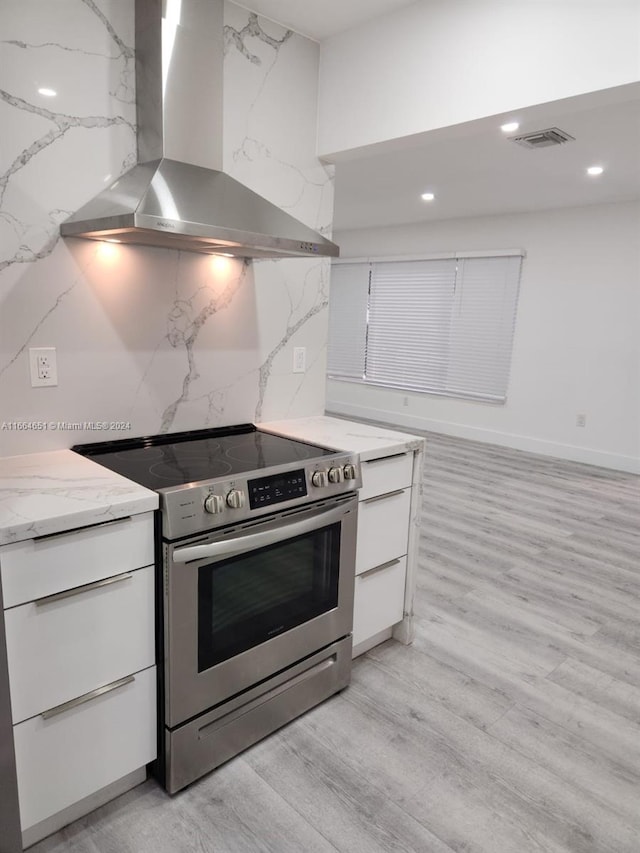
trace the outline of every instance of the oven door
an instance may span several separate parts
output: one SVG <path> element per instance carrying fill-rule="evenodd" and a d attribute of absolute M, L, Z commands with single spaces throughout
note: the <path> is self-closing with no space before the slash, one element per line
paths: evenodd
<path fill-rule="evenodd" d="M 243 523 L 188 542 L 174 543 L 166 547 L 165 586 L 165 723 L 170 729 L 226 700 L 347 635 L 352 631 L 357 511 L 357 496 L 352 495 L 319 502 L 307 508 L 286 511 Z"/>

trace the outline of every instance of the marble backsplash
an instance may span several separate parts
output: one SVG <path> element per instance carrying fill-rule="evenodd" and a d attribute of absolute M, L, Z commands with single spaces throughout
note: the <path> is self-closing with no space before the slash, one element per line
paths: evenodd
<path fill-rule="evenodd" d="M 325 260 L 290 259 L 247 262 L 168 250 L 60 239 L 57 226 L 64 218 L 135 162 L 134 4 L 115 0 L 13 0 L 0 6 L 0 122 L 3 129 L 0 153 L 0 455 L 68 447 L 75 443 L 259 420 L 270 420 L 318 414 L 324 410 L 329 263 Z M 323 234 L 330 236 L 333 202 L 333 174 L 315 158 L 318 45 L 229 2 L 225 4 L 224 168 L 228 173 Z M 28 349 L 57 347 L 58 387 L 30 388 Z M 307 347 L 307 373 L 292 373 L 293 346 Z M 44 87 L 58 92 L 54 97 L 38 93 Z"/>

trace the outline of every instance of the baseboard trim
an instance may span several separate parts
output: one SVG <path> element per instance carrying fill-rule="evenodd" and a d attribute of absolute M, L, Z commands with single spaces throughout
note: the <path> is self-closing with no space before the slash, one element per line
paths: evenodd
<path fill-rule="evenodd" d="M 409 429 L 438 433 L 485 443 L 500 445 L 505 447 L 635 474 L 640 474 L 640 459 L 588 448 L 552 442 L 532 437 L 497 431 L 391 411 L 376 409 L 347 403 L 327 402 L 327 414 L 377 422 Z"/>
<path fill-rule="evenodd" d="M 86 797 L 76 803 L 36 824 L 24 829 L 22 833 L 22 845 L 25 850 L 42 839 L 54 833 L 145 781 L 147 776 L 146 767 L 142 767 Z"/>
<path fill-rule="evenodd" d="M 362 642 L 353 648 L 352 653 L 352 658 L 362 655 L 372 648 L 389 639 L 392 637 L 392 628 L 390 627 L 382 631 Z"/>

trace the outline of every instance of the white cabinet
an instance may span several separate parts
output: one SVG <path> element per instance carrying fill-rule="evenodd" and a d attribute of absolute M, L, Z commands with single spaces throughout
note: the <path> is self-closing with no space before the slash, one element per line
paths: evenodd
<path fill-rule="evenodd" d="M 359 496 L 361 500 L 366 500 L 374 496 L 380 495 L 412 486 L 413 452 L 404 452 L 363 460 L 361 464 L 362 485 Z"/>
<path fill-rule="evenodd" d="M 353 641 L 353 645 L 355 650 L 370 639 L 402 620 L 404 607 L 406 572 L 406 555 L 376 567 L 356 576 L 355 583 Z"/>
<path fill-rule="evenodd" d="M 362 486 L 359 497 L 354 608 L 353 647 L 355 657 L 392 634 L 390 629 L 404 619 L 407 579 L 407 556 L 409 549 L 414 453 L 409 451 L 361 461 Z"/>
<path fill-rule="evenodd" d="M 356 571 L 357 575 L 407 553 L 408 535 L 408 525 L 411 497 L 411 488 L 394 491 L 360 501 L 358 509 L 358 526 L 356 560 Z"/>
<path fill-rule="evenodd" d="M 56 709 L 52 716 L 38 714 L 13 728 L 22 829 L 35 825 L 110 784 L 152 760 L 156 752 L 155 705 L 156 688 L 155 668 L 151 667 L 107 686 L 107 692 L 86 698 L 82 703 L 73 707 Z"/>
<path fill-rule="evenodd" d="M 154 513 L 148 512 L 128 518 L 0 547 L 0 563 L 4 600 L 4 616 L 21 825 L 29 844 L 67 822 L 64 812 L 144 767 L 156 757 L 156 697 L 154 603 Z M 99 804 L 93 801 L 86 811 Z"/>
<path fill-rule="evenodd" d="M 12 719 L 16 724 L 42 711 L 61 704 L 130 673 L 137 672 L 154 664 L 154 568 L 150 566 L 134 571 L 123 573 L 12 608 L 5 613 L 5 625 L 11 694 Z"/>
<path fill-rule="evenodd" d="M 144 513 L 79 529 L 27 540 L 0 547 L 0 566 L 5 609 L 52 594 L 154 563 L 153 513 Z"/>

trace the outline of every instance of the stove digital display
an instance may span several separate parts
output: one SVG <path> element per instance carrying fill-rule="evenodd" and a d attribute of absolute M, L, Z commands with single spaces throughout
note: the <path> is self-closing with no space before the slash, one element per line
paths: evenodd
<path fill-rule="evenodd" d="M 304 469 L 294 471 L 284 474 L 274 475 L 248 481 L 249 500 L 250 508 L 255 509 L 289 500 L 307 495 L 305 475 Z"/>

